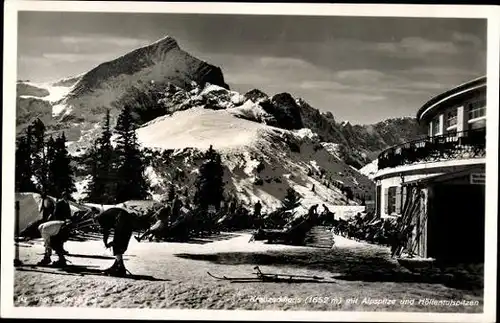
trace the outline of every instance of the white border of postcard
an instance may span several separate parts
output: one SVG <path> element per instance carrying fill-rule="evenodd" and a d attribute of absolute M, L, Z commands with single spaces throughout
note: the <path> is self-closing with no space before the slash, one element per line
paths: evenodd
<path fill-rule="evenodd" d="M 274 321 L 278 320 L 299 321 L 359 321 L 456 322 L 495 322 L 496 312 L 497 203 L 498 155 L 498 131 L 500 31 L 500 8 L 493 6 L 412 5 L 346 4 L 301 4 L 213 3 L 112 2 L 76 1 L 22 1 L 6 0 L 4 12 L 4 65 L 3 102 L 2 202 L 1 311 L 1 317 L 32 318 L 79 318 L 102 319 L 106 318 L 127 319 L 135 318 L 146 319 L 173 319 L 236 320 L 240 319 Z M 327 15 L 344 16 L 426 17 L 459 18 L 483 18 L 488 20 L 487 33 L 487 70 L 488 84 L 487 105 L 497 109 L 487 108 L 487 130 L 486 201 L 486 247 L 484 287 L 484 314 L 388 312 L 334 312 L 294 311 L 192 310 L 109 309 L 95 308 L 13 307 L 14 248 L 12 243 L 14 230 L 14 184 L 15 120 L 16 93 L 17 27 L 17 11 L 38 11 L 135 12 L 193 13 L 210 14 L 300 15 L 323 16 Z"/>

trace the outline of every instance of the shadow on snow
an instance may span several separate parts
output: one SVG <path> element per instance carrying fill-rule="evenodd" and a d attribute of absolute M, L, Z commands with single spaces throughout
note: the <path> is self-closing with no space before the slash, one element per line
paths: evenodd
<path fill-rule="evenodd" d="M 104 276 L 101 269 L 95 268 L 99 266 L 89 266 L 69 265 L 65 267 L 59 267 L 61 268 L 47 266 L 29 265 L 23 265 L 16 268 L 16 270 L 37 272 L 50 274 L 71 275 L 80 276 L 91 275 L 95 275 Z M 108 276 L 110 277 L 125 279 L 141 280 L 150 281 L 169 281 L 171 280 L 157 278 L 147 275 L 143 275 L 129 274 L 123 277 Z M 42 268 L 45 269 L 47 270 L 42 270 Z"/>
<path fill-rule="evenodd" d="M 389 251 L 381 248 L 369 248 L 369 250 L 340 248 L 338 249 L 312 249 L 271 251 L 263 253 L 241 252 L 234 252 L 207 254 L 176 254 L 177 257 L 182 258 L 210 262 L 222 265 L 240 265 L 244 264 L 311 269 L 316 270 L 325 270 L 335 274 L 332 279 L 349 281 L 382 282 L 440 284 L 456 289 L 482 291 L 483 285 L 483 274 L 482 269 L 475 272 L 467 272 L 456 270 L 444 270 L 436 268 L 418 273 L 411 272 L 397 263 L 394 259 L 390 258 Z"/>

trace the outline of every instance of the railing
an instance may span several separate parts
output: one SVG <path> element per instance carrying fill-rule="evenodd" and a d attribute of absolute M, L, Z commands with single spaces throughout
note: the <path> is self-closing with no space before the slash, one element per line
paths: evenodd
<path fill-rule="evenodd" d="M 424 138 L 392 147 L 382 152 L 378 158 L 378 169 L 388 168 L 424 162 L 428 162 L 453 159 L 478 158 L 485 157 L 486 151 L 485 147 L 486 137 L 486 127 L 478 129 Z"/>

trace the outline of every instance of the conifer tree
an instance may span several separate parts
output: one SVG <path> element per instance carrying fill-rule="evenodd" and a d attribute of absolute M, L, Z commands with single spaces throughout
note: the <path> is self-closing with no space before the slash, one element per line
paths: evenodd
<path fill-rule="evenodd" d="M 31 192 L 36 191 L 36 187 L 32 179 L 33 172 L 32 169 L 32 156 L 31 152 L 32 144 L 32 135 L 31 126 L 28 126 L 25 134 L 18 139 L 17 144 L 15 156 L 15 188 L 16 192 Z"/>
<path fill-rule="evenodd" d="M 101 136 L 97 141 L 97 145 L 99 149 L 97 153 L 98 163 L 98 178 L 100 182 L 101 192 L 101 203 L 111 203 L 115 202 L 116 190 L 116 168 L 115 153 L 111 141 L 112 134 L 110 124 L 110 111 L 107 109 L 106 114 L 105 122 Z"/>
<path fill-rule="evenodd" d="M 48 165 L 46 157 L 45 132 L 45 126 L 42 121 L 38 117 L 32 124 L 31 131 L 32 129 L 31 153 L 32 164 L 33 174 L 37 180 L 37 187 L 38 191 L 43 192 L 47 192 L 48 186 Z"/>
<path fill-rule="evenodd" d="M 117 142 L 116 149 L 118 166 L 116 180 L 117 184 L 117 190 L 116 197 L 118 202 L 123 202 L 132 199 L 144 199 L 148 197 L 148 182 L 145 176 L 145 166 L 141 150 L 137 141 L 137 137 L 135 132 L 136 126 L 133 120 L 130 107 L 125 106 L 118 118 L 115 130 L 117 137 Z"/>
<path fill-rule="evenodd" d="M 223 180 L 224 170 L 222 164 L 220 155 L 210 146 L 204 156 L 204 161 L 199 169 L 199 174 L 195 184 L 196 188 L 194 199 L 195 204 L 202 210 L 206 210 L 209 205 L 213 205 L 217 211 L 220 209 L 220 205 L 223 200 L 224 184 Z"/>
<path fill-rule="evenodd" d="M 64 132 L 54 141 L 53 158 L 50 164 L 51 173 L 54 180 L 53 184 L 54 186 L 54 195 L 57 197 L 62 197 L 62 195 L 66 194 L 70 195 L 76 191 L 76 189 L 73 176 L 74 174 L 73 168 L 71 164 L 71 158 L 66 148 L 66 138 Z"/>
<path fill-rule="evenodd" d="M 86 195 L 85 200 L 88 202 L 101 203 L 105 203 L 102 199 L 102 182 L 99 178 L 98 166 L 98 157 L 97 148 L 93 144 L 87 152 L 83 159 L 91 178 L 87 186 L 86 191 Z"/>
<path fill-rule="evenodd" d="M 46 147 L 47 155 L 46 155 L 48 167 L 47 189 L 47 193 L 52 196 L 58 196 L 57 188 L 55 184 L 57 180 L 55 179 L 58 174 L 57 163 L 54 163 L 56 152 L 56 145 L 54 140 L 52 136 L 50 136 L 46 143 Z"/>
<path fill-rule="evenodd" d="M 106 114 L 105 121 L 101 135 L 95 142 L 91 150 L 89 151 L 86 162 L 91 175 L 91 179 L 87 188 L 87 195 L 86 200 L 93 202 L 107 204 L 112 204 L 116 203 L 117 178 L 116 173 L 116 158 L 114 149 L 111 143 L 111 138 L 112 134 L 110 124 L 110 113 L 107 109 Z"/>

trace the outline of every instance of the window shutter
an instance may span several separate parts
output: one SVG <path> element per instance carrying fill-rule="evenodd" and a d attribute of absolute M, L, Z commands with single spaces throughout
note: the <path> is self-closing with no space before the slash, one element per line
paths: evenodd
<path fill-rule="evenodd" d="M 389 200 L 389 190 L 390 189 L 386 188 L 384 190 L 384 214 L 388 215 L 389 205 L 390 201 Z"/>
<path fill-rule="evenodd" d="M 401 190 L 402 194 L 401 195 L 401 212 L 402 214 L 405 210 L 407 201 L 407 195 L 408 189 L 405 185 Z"/>
<path fill-rule="evenodd" d="M 396 214 L 401 214 L 401 198 L 402 196 L 401 191 L 401 187 L 396 187 L 395 202 L 395 210 Z"/>

